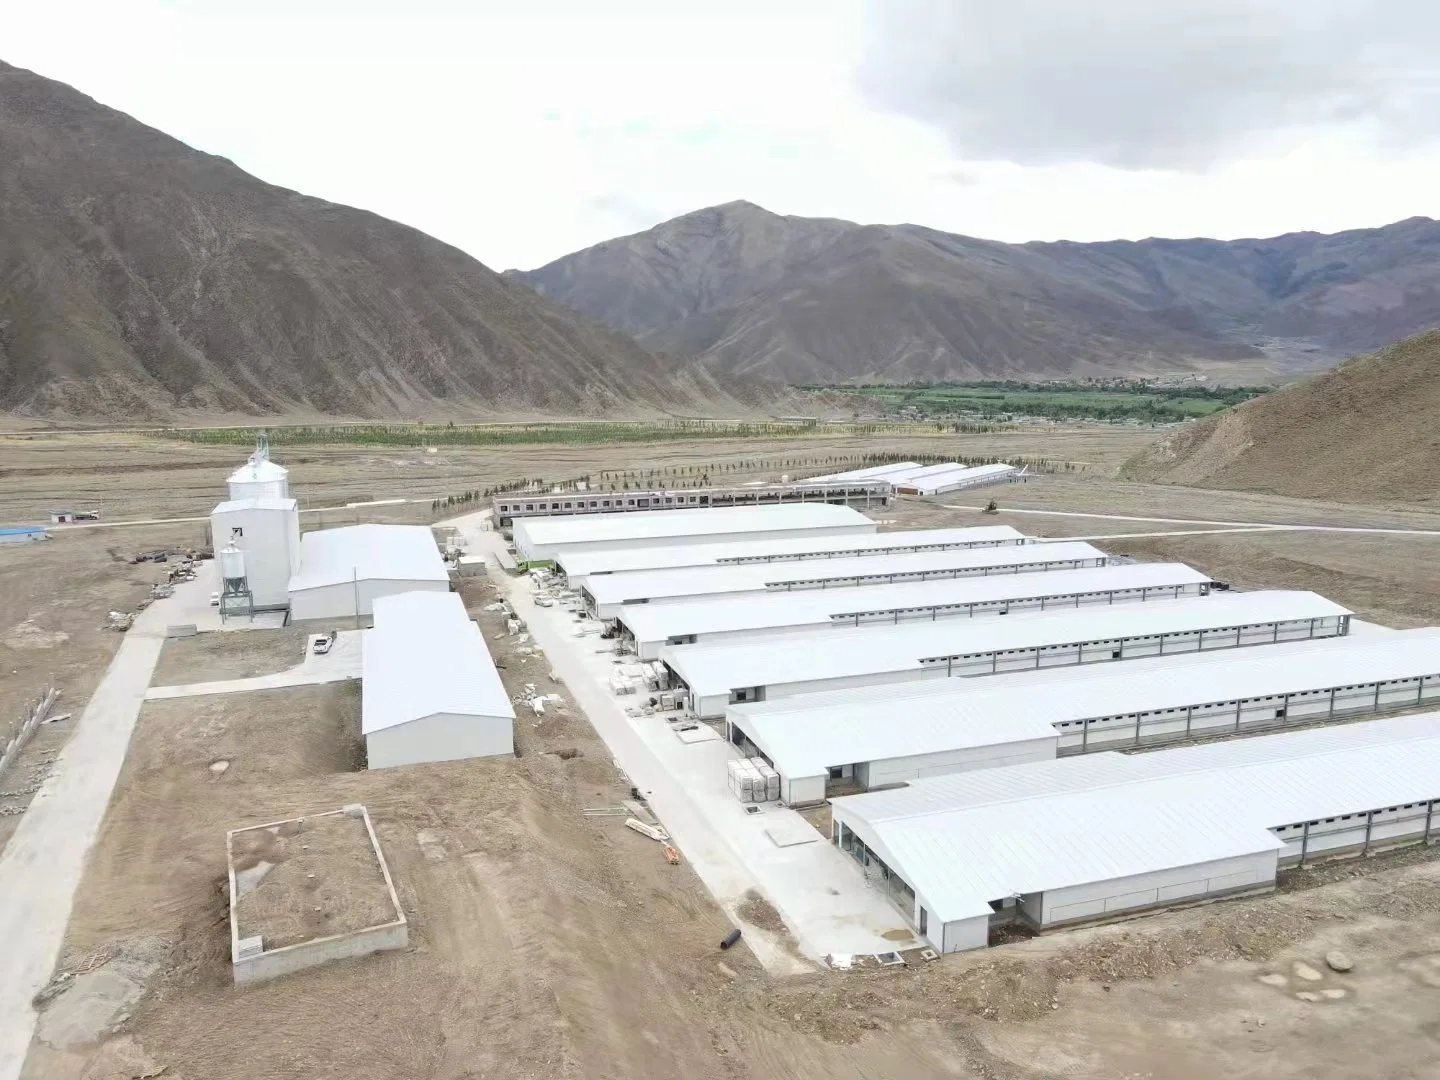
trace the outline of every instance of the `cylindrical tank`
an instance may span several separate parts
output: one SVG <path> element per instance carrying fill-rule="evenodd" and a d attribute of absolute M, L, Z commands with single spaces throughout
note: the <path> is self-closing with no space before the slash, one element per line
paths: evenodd
<path fill-rule="evenodd" d="M 233 584 L 242 584 L 245 579 L 245 570 L 244 553 L 232 543 L 219 552 L 217 556 L 221 577 L 228 588 Z"/>

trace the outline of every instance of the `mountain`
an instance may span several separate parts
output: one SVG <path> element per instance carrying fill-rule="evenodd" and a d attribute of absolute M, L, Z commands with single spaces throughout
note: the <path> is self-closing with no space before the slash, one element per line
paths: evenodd
<path fill-rule="evenodd" d="M 1116 375 L 1195 371 L 1277 372 L 1313 368 L 1440 323 L 1440 223 L 1424 218 L 1329 236 L 1305 232 L 1264 240 L 1148 240 L 1136 242 L 1007 244 L 953 235 L 913 225 L 880 226 L 778 215 L 738 201 L 688 214 L 636 235 L 611 240 L 530 271 L 506 273 L 554 300 L 630 333 L 649 348 L 697 359 L 716 372 L 759 374 L 792 382 Z"/>
<path fill-rule="evenodd" d="M 1126 464 L 1125 474 L 1138 479 L 1370 504 L 1393 502 L 1413 503 L 1440 499 L 1440 331 L 1432 330 L 1348 361 L 1334 369 L 1180 428 Z"/>
<path fill-rule="evenodd" d="M 659 359 L 616 330 L 541 298 L 520 283 L 508 281 L 454 247 L 401 224 L 264 183 L 222 158 L 201 153 L 61 84 L 0 63 L 0 410 L 40 415 L 160 418 L 199 410 L 249 415 L 287 413 L 375 416 L 524 412 L 633 414 L 666 410 L 721 410 L 737 404 L 732 394 L 763 395 L 766 389 L 728 380 L 723 392 L 710 372 Z"/>

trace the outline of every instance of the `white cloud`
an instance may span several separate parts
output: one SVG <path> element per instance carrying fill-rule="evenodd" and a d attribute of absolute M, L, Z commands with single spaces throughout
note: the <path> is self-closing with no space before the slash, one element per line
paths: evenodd
<path fill-rule="evenodd" d="M 1440 135 L 1440 88 L 1435 79 L 1435 55 L 1440 43 L 1440 7 L 1427 0 L 1003 0 L 869 0 L 871 35 L 862 83 L 875 102 L 941 127 L 962 155 L 1044 165 L 1080 161 L 1130 168 L 1163 167 L 1194 168 L 1301 145 L 1316 132 L 1354 123 L 1399 146 L 1432 141 Z"/>
<path fill-rule="evenodd" d="M 883 222 L 907 221 L 1006 240 L 1208 234 L 1226 236 L 1372 225 L 1432 209 L 1440 181 L 1440 157 L 1428 150 L 1382 155 L 1355 125 L 1303 135 L 1279 151 L 1263 145 L 1202 175 L 1107 167 L 1099 154 L 1050 154 L 1042 166 L 1007 163 L 998 152 L 960 154 L 943 116 L 876 108 L 860 80 L 867 35 L 862 0 L 424 0 L 52 0 L 9 17 L 0 58 L 58 78 L 203 150 L 224 155 L 265 180 L 404 221 L 465 249 L 495 268 L 534 266 L 580 247 L 704 206 L 744 198 L 780 212 Z M 1397 146 L 1412 142 L 1398 121 L 1390 129 Z M 1015 5 L 1039 0 L 995 3 L 996 20 Z M 1423 134 L 1425 116 L 1411 110 L 1410 123 Z"/>

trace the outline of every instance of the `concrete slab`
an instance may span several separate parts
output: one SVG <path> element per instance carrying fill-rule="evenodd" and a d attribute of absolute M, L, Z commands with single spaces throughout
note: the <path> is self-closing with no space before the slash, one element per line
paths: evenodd
<path fill-rule="evenodd" d="M 252 617 L 232 616 L 222 622 L 218 606 L 210 606 L 209 597 L 220 588 L 213 560 L 201 564 L 195 581 L 176 584 L 174 597 L 168 598 L 174 602 L 170 623 L 193 623 L 198 633 L 240 631 L 254 629 L 276 629 L 285 626 L 286 615 L 284 611 L 259 613 Z"/>
<path fill-rule="evenodd" d="M 335 644 L 327 654 L 315 655 L 308 645 L 305 657 L 301 664 L 281 672 L 249 678 L 150 688 L 145 695 L 145 700 L 161 700 L 186 697 L 236 693 L 327 683 L 360 678 L 362 666 L 362 646 L 364 630 L 339 631 Z"/>
<path fill-rule="evenodd" d="M 828 953 L 874 953 L 909 947 L 916 939 L 897 940 L 909 931 L 902 916 L 835 846 L 827 842 L 778 847 L 765 830 L 772 827 L 813 829 L 794 811 L 768 803 L 759 814 L 748 814 L 727 787 L 727 762 L 739 753 L 721 738 L 688 745 L 678 739 L 662 715 L 628 717 L 624 709 L 636 702 L 635 696 L 616 697 L 608 688 L 613 656 L 595 636 L 584 634 L 565 607 L 536 607 L 528 579 L 498 581 L 531 633 L 628 776 L 639 789 L 723 909 L 739 922 L 736 910 L 748 891 L 755 888 L 777 909 L 805 955 L 817 962 Z M 776 939 L 746 924 L 746 941 L 771 973 L 784 974 L 813 970 Z M 450 522 L 462 530 L 471 551 L 492 551 L 500 538 L 469 526 L 463 517 Z"/>
<path fill-rule="evenodd" d="M 182 620 L 173 597 L 158 601 L 142 612 L 125 638 L 78 720 L 74 734 L 56 759 L 54 766 L 0 856 L 0 929 L 0 1039 L 0 1080 L 14 1080 L 20 1075 L 35 1029 L 34 995 L 48 983 L 61 949 L 77 885 L 115 785 L 147 688 L 164 643 L 165 625 Z"/>
<path fill-rule="evenodd" d="M 789 847 L 816 842 L 826 839 L 808 822 L 802 819 L 796 820 L 798 815 L 785 815 L 765 827 L 764 832 L 777 847 Z"/>

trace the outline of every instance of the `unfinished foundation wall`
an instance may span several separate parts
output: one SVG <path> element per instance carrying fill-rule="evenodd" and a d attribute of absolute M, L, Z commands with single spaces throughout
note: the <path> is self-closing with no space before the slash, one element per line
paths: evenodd
<path fill-rule="evenodd" d="M 60 693 L 55 687 L 47 687 L 38 701 L 28 707 L 0 733 L 3 738 L 3 748 L 0 752 L 0 781 L 4 778 L 6 771 L 18 756 L 36 729 L 49 714 Z"/>

